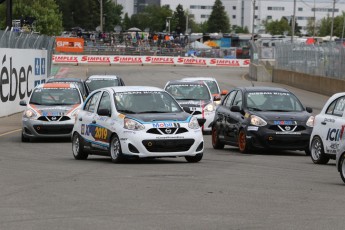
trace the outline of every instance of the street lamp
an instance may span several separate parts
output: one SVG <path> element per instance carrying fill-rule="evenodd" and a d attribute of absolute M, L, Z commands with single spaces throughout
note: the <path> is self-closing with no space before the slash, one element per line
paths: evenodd
<path fill-rule="evenodd" d="M 252 21 L 252 41 L 254 41 L 254 31 L 255 17 L 255 8 L 256 0 L 253 0 L 253 13 L 252 18 L 253 16 Z"/>
<path fill-rule="evenodd" d="M 100 6 L 100 32 L 103 33 L 103 0 L 99 0 Z"/>

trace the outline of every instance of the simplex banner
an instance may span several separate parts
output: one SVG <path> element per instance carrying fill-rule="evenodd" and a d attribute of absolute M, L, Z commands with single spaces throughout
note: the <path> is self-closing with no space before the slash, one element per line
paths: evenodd
<path fill-rule="evenodd" d="M 54 64 L 104 64 L 109 65 L 124 64 L 147 65 L 145 64 L 166 65 L 188 65 L 199 66 L 222 67 L 249 67 L 250 59 L 231 59 L 209 58 L 187 57 L 180 57 L 158 56 L 136 56 L 104 55 L 53 55 L 53 60 L 52 58 Z"/>

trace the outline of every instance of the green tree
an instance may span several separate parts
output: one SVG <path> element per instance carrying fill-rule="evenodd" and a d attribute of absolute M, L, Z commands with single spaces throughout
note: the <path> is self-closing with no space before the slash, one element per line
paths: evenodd
<path fill-rule="evenodd" d="M 123 31 L 127 30 L 132 27 L 131 19 L 129 18 L 128 13 L 125 13 L 122 25 L 122 29 Z"/>
<path fill-rule="evenodd" d="M 237 26 L 238 25 L 233 25 L 231 29 L 231 32 L 236 33 L 249 33 L 248 27 L 247 26 L 243 27 Z"/>
<path fill-rule="evenodd" d="M 215 2 L 212 8 L 212 11 L 207 23 L 208 23 L 208 32 L 219 32 L 226 33 L 230 32 L 230 23 L 229 18 L 226 12 L 221 0 L 215 0 Z"/>
<path fill-rule="evenodd" d="M 326 17 L 321 19 L 320 23 L 319 36 L 326 36 L 331 34 L 331 29 L 332 19 L 328 16 Z"/>
<path fill-rule="evenodd" d="M 46 35 L 59 35 L 63 29 L 62 24 L 62 15 L 59 11 L 58 5 L 56 4 L 55 0 L 13 0 L 13 19 L 19 19 L 23 18 L 30 17 L 35 19 L 34 24 L 36 31 Z M 6 8 L 6 4 L 0 4 L 0 18 L 1 28 L 5 28 L 6 18 L 6 12 L 5 14 Z"/>
<path fill-rule="evenodd" d="M 183 6 L 179 4 L 176 8 L 175 12 L 173 13 L 174 29 L 178 34 L 183 33 L 186 31 L 186 14 L 184 10 L 183 11 Z"/>
<path fill-rule="evenodd" d="M 277 20 L 267 21 L 265 23 L 264 22 L 267 33 L 271 34 L 272 35 L 281 35 L 291 31 L 291 27 L 289 25 L 288 20 L 284 17 L 283 16 L 280 20 Z"/>

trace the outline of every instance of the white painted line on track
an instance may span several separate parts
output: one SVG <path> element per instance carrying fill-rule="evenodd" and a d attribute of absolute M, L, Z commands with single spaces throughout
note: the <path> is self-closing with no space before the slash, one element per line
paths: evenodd
<path fill-rule="evenodd" d="M 0 133 L 0 137 L 3 136 L 13 133 L 17 132 L 22 130 L 23 129 L 19 129 L 11 131 L 1 134 Z"/>

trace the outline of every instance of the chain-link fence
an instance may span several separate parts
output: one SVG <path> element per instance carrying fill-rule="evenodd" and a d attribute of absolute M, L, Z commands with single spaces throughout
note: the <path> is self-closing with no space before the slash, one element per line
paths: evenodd
<path fill-rule="evenodd" d="M 44 36 L 46 35 L 41 35 L 33 33 L 22 33 L 18 32 L 10 31 L 6 29 L 5 31 L 0 31 L 0 48 L 24 49 L 40 49 L 47 50 L 47 65 L 48 77 L 50 74 L 51 67 L 52 61 L 52 56 L 54 47 L 55 39 L 54 37 Z"/>
<path fill-rule="evenodd" d="M 333 43 L 325 43 L 317 45 L 317 44 L 310 45 L 303 43 L 296 43 L 292 44 L 288 42 L 277 42 L 271 46 L 265 46 L 257 42 L 251 42 L 250 50 L 251 56 L 251 62 L 255 64 L 259 64 L 259 61 L 271 60 L 275 60 L 275 68 L 278 69 L 288 70 L 312 75 L 323 76 L 339 79 L 345 79 L 345 48 L 342 44 L 331 42 Z"/>

